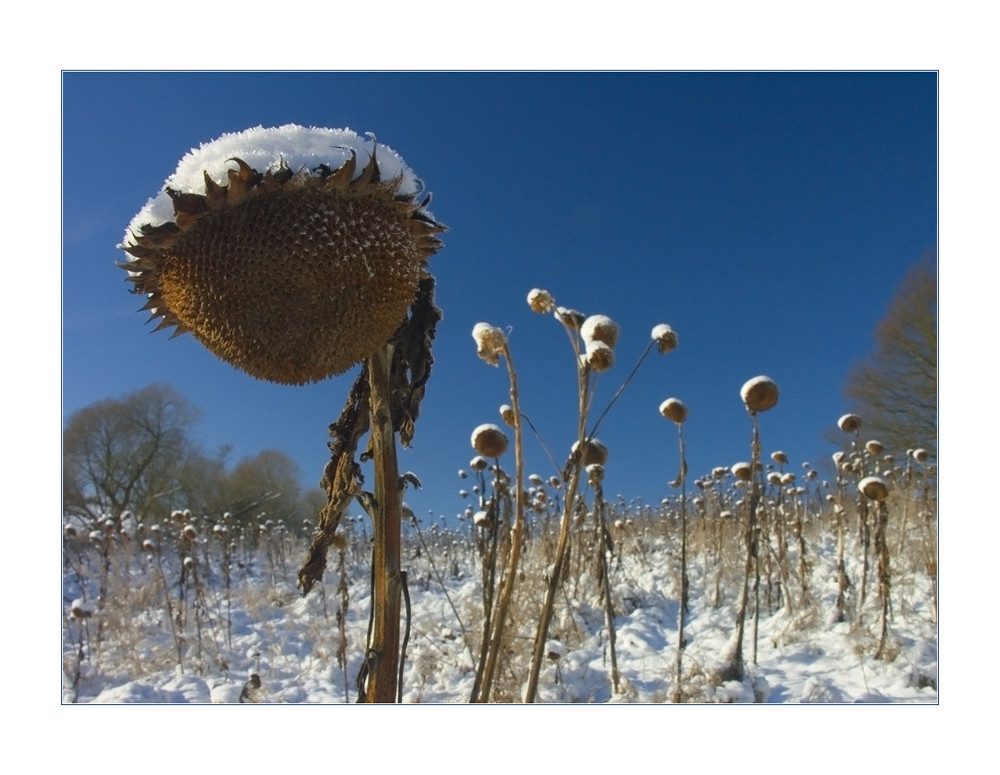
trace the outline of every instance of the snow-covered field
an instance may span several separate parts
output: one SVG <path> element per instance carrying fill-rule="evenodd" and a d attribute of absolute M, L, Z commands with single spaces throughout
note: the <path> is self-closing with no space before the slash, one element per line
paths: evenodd
<path fill-rule="evenodd" d="M 368 541 L 360 519 L 347 524 L 349 541 L 341 554 L 332 548 L 323 585 L 303 599 L 294 584 L 307 542 L 272 525 L 258 540 L 240 539 L 228 559 L 223 550 L 229 539 L 207 519 L 193 519 L 194 540 L 185 545 L 189 568 L 181 578 L 182 523 L 144 531 L 156 545 L 142 545 L 143 533 L 109 540 L 105 576 L 100 534 L 67 538 L 64 551 L 63 703 L 343 703 L 357 700 L 355 682 L 363 657 L 369 610 Z M 920 524 L 911 523 L 905 544 L 893 533 L 891 615 L 885 655 L 876 660 L 880 610 L 873 569 L 869 567 L 866 603 L 858 610 L 862 555 L 854 537 L 847 536 L 847 571 L 851 582 L 846 621 L 834 623 L 837 541 L 829 513 L 805 524 L 807 581 L 792 576 L 785 591 L 775 570 L 761 579 L 755 640 L 753 610 L 748 614 L 744 650 L 747 672 L 743 681 L 723 681 L 715 674 L 733 638 L 743 559 L 739 533 L 734 529 L 716 554 L 697 520 L 692 521 L 689 554 L 691 601 L 682 666 L 682 687 L 687 700 L 697 703 L 938 703 L 937 624 L 931 580 L 922 564 Z M 609 560 L 621 691 L 613 692 L 606 625 L 585 525 L 578 528 L 561 594 L 557 598 L 538 698 L 543 703 L 665 703 L 676 689 L 679 565 L 676 520 L 647 516 L 623 521 L 614 528 L 615 552 Z M 403 703 L 466 703 L 474 682 L 483 614 L 481 561 L 476 527 L 407 526 L 403 554 L 412 609 L 403 683 Z M 544 588 L 544 569 L 551 544 L 538 521 L 526 548 L 494 699 L 520 702 Z M 346 604 L 344 663 L 338 659 L 340 608 Z M 789 542 L 789 568 L 799 568 L 795 542 Z M 248 684 L 251 675 L 259 676 L 259 688 Z M 227 589 L 224 570 L 227 560 L 231 573 Z M 106 598 L 97 603 L 103 579 Z"/>

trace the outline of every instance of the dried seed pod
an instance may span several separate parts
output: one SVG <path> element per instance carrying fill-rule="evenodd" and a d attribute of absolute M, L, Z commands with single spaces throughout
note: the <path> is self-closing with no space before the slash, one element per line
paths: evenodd
<path fill-rule="evenodd" d="M 510 427 L 515 427 L 515 423 L 516 417 L 513 408 L 507 404 L 502 404 L 499 409 L 502 420 Z"/>
<path fill-rule="evenodd" d="M 505 344 L 505 336 L 501 329 L 484 322 L 479 322 L 473 328 L 472 335 L 477 345 L 477 355 L 491 365 L 497 366 Z"/>
<path fill-rule="evenodd" d="M 578 330 L 582 325 L 585 319 L 585 315 L 577 311 L 563 307 L 557 307 L 554 313 L 557 319 L 566 327 L 573 330 Z"/>
<path fill-rule="evenodd" d="M 881 453 L 884 449 L 884 445 L 879 441 L 873 439 L 866 442 L 865 447 L 868 452 L 873 455 L 877 455 Z"/>
<path fill-rule="evenodd" d="M 587 341 L 584 358 L 587 365 L 596 372 L 602 372 L 611 368 L 614 363 L 614 355 L 612 347 L 601 341 Z"/>
<path fill-rule="evenodd" d="M 497 458 L 504 454 L 508 446 L 508 439 L 501 429 L 496 424 L 482 424 L 474 429 L 471 438 L 472 445 L 478 454 L 486 458 Z"/>
<path fill-rule="evenodd" d="M 779 395 L 777 386 L 769 377 L 759 376 L 745 382 L 741 389 L 741 397 L 749 412 L 754 414 L 770 409 L 777 404 Z"/>
<path fill-rule="evenodd" d="M 750 463 L 742 461 L 733 465 L 730 470 L 737 479 L 741 481 L 750 481 L 752 474 Z"/>
<path fill-rule="evenodd" d="M 771 453 L 771 457 L 774 462 L 781 464 L 788 464 L 789 460 L 786 454 L 782 451 L 776 451 Z"/>
<path fill-rule="evenodd" d="M 916 448 L 912 454 L 914 459 L 919 462 L 923 463 L 927 461 L 929 457 L 929 454 L 926 449 L 920 448 Z"/>
<path fill-rule="evenodd" d="M 580 333 L 587 345 L 588 351 L 591 343 L 600 342 L 610 348 L 614 348 L 619 337 L 620 330 L 618 325 L 608 317 L 604 315 L 592 315 L 585 320 L 581 326 Z"/>
<path fill-rule="evenodd" d="M 527 301 L 531 309 L 535 312 L 541 314 L 546 314 L 551 312 L 555 309 L 554 299 L 548 291 L 536 288 L 530 291 L 527 297 Z"/>
<path fill-rule="evenodd" d="M 859 490 L 868 498 L 879 502 L 883 501 L 888 497 L 889 491 L 887 483 L 881 477 L 875 476 L 870 476 L 861 480 L 858 485 Z"/>
<path fill-rule="evenodd" d="M 852 433 L 856 432 L 862 427 L 862 419 L 857 415 L 848 413 L 840 417 L 837 424 L 840 429 L 846 433 Z"/>
<path fill-rule="evenodd" d="M 584 467 L 594 464 L 598 464 L 602 465 L 606 464 L 608 457 L 608 451 L 606 446 L 601 443 L 597 438 L 585 440 L 581 462 Z M 571 452 L 575 455 L 579 447 L 579 442 L 574 442 Z"/>
<path fill-rule="evenodd" d="M 688 408 L 679 399 L 673 398 L 668 398 L 660 404 L 659 410 L 661 415 L 678 424 L 682 424 L 686 420 L 688 413 Z"/>
<path fill-rule="evenodd" d="M 668 324 L 658 324 L 651 330 L 651 338 L 658 343 L 659 353 L 664 354 L 673 350 L 678 346 L 678 336 Z"/>
<path fill-rule="evenodd" d="M 225 135 L 186 156 L 161 193 L 131 221 L 121 248 L 132 257 L 120 266 L 127 271 L 135 292 L 148 296 L 144 308 L 161 321 L 157 329 L 175 326 L 175 335 L 189 331 L 217 356 L 256 378 L 289 385 L 315 382 L 343 372 L 375 352 L 396 331 L 416 297 L 427 259 L 442 245 L 435 235 L 444 230 L 427 209 L 418 180 L 391 148 L 367 142 L 352 131 L 287 126 Z M 369 158 L 356 176 L 358 154 Z"/>

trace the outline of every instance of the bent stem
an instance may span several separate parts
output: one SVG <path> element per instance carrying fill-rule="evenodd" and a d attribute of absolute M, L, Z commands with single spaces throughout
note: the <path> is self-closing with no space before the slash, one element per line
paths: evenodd
<path fill-rule="evenodd" d="M 390 374 L 394 345 L 388 342 L 368 359 L 371 394 L 371 447 L 373 458 L 375 486 L 375 501 L 372 512 L 374 540 L 373 551 L 372 628 L 366 659 L 369 669 L 365 701 L 371 703 L 396 703 L 399 664 L 401 600 L 401 498 L 395 438 L 391 408 L 391 389 Z"/>
<path fill-rule="evenodd" d="M 515 512 L 514 523 L 510 532 L 510 551 L 507 569 L 503 580 L 500 594 L 492 620 L 492 634 L 489 639 L 488 652 L 484 668 L 481 693 L 476 699 L 484 702 L 489 700 L 497 659 L 500 652 L 508 611 L 517 574 L 524 534 L 524 493 L 523 436 L 516 374 L 508 345 L 505 338 L 503 345 L 503 354 L 508 372 L 515 438 Z"/>
<path fill-rule="evenodd" d="M 525 703 L 535 702 L 540 672 L 545 655 L 545 645 L 553 613 L 555 597 L 561 582 L 563 567 L 569 544 L 571 522 L 580 482 L 585 445 L 585 434 L 590 397 L 589 386 L 590 368 L 580 365 L 579 344 L 571 337 L 577 362 L 579 411 L 577 446 L 569 465 L 570 472 L 554 562 L 551 568 L 544 602 L 533 646 L 533 653 L 525 695 Z"/>

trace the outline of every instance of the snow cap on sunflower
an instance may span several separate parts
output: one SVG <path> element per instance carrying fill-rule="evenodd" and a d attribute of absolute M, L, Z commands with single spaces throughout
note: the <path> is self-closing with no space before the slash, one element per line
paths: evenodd
<path fill-rule="evenodd" d="M 175 326 L 174 335 L 190 332 L 217 356 L 256 378 L 284 384 L 305 384 L 339 374 L 376 352 L 400 326 L 426 275 L 426 260 L 442 246 L 436 235 L 445 230 L 427 208 L 430 200 L 418 178 L 394 150 L 347 129 L 308 128 L 292 124 L 271 128 L 260 127 L 225 135 L 188 153 L 160 192 L 131 220 L 120 248 L 130 255 L 120 266 L 127 271 L 135 293 L 146 295 L 151 319 L 162 319 L 155 330 Z"/>

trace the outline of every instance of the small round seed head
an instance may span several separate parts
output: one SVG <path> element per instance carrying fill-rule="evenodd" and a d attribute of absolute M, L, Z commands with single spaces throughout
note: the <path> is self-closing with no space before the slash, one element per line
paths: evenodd
<path fill-rule="evenodd" d="M 121 247 L 131 258 L 122 265 L 153 318 L 163 318 L 158 328 L 176 326 L 175 335 L 189 331 L 218 357 L 256 378 L 284 384 L 312 383 L 343 372 L 380 348 L 400 325 L 426 274 L 426 260 L 442 245 L 435 235 L 445 230 L 424 207 L 429 202 L 414 174 L 389 147 L 368 143 L 352 131 L 286 126 L 225 135 L 184 157 L 162 192 L 131 221 Z M 359 175 L 358 154 L 369 156 Z"/>
<path fill-rule="evenodd" d="M 589 348 L 591 342 L 602 342 L 610 348 L 614 348 L 618 340 L 620 331 L 619 326 L 608 317 L 604 315 L 592 315 L 585 320 L 580 329 L 581 336 Z"/>
<path fill-rule="evenodd" d="M 606 464 L 608 457 L 608 451 L 606 446 L 601 443 L 597 438 L 585 440 L 581 457 L 581 464 L 585 467 L 594 464 L 598 464 L 602 465 Z M 579 447 L 579 442 L 574 442 L 571 453 L 576 454 Z"/>
<path fill-rule="evenodd" d="M 870 476 L 861 480 L 858 486 L 860 491 L 867 497 L 872 500 L 879 501 L 884 501 L 888 497 L 889 491 L 887 483 L 881 477 L 875 476 Z"/>
<path fill-rule="evenodd" d="M 190 540 L 194 540 L 197 536 L 197 532 L 194 526 L 188 523 L 183 529 L 183 535 L 186 539 Z"/>
<path fill-rule="evenodd" d="M 480 322 L 473 327 L 472 335 L 477 344 L 477 355 L 491 365 L 497 366 L 505 344 L 505 335 L 501 329 L 484 322 Z"/>
<path fill-rule="evenodd" d="M 535 312 L 541 314 L 546 314 L 551 312 L 555 309 L 554 299 L 548 291 L 536 288 L 530 291 L 527 297 L 527 301 L 531 309 Z"/>
<path fill-rule="evenodd" d="M 156 545 L 153 541 L 149 539 L 145 539 L 142 544 L 142 547 L 145 552 L 151 553 L 155 553 L 156 549 Z"/>
<path fill-rule="evenodd" d="M 796 478 L 795 473 L 788 472 L 780 477 L 781 484 L 786 486 L 791 484 L 795 482 Z"/>
<path fill-rule="evenodd" d="M 587 341 L 584 358 L 586 365 L 596 372 L 602 372 L 611 368 L 614 363 L 614 353 L 612 347 L 601 341 Z"/>
<path fill-rule="evenodd" d="M 554 314 L 557 319 L 566 327 L 573 330 L 579 330 L 586 318 L 581 312 L 563 307 L 556 307 Z"/>
<path fill-rule="evenodd" d="M 750 463 L 742 461 L 733 465 L 730 470 L 737 479 L 741 481 L 750 481 L 752 474 Z"/>
<path fill-rule="evenodd" d="M 92 611 L 86 608 L 82 599 L 78 598 L 73 600 L 71 604 L 71 610 L 70 612 L 73 619 L 80 619 L 89 618 L 93 615 Z"/>
<path fill-rule="evenodd" d="M 781 484 L 781 475 L 776 472 L 770 472 L 767 476 L 768 482 L 773 485 L 777 485 Z"/>
<path fill-rule="evenodd" d="M 73 538 L 77 537 L 78 533 L 76 527 L 70 524 L 66 524 L 64 527 L 64 533 L 65 537 L 69 538 Z"/>
<path fill-rule="evenodd" d="M 508 446 L 508 439 L 501 429 L 496 424 L 482 424 L 474 429 L 471 438 L 471 444 L 478 454 L 486 458 L 497 458 L 504 454 Z"/>
<path fill-rule="evenodd" d="M 877 455 L 881 453 L 884 449 L 884 445 L 878 440 L 873 439 L 866 442 L 865 447 L 868 452 L 873 455 Z"/>
<path fill-rule="evenodd" d="M 479 510 L 474 513 L 472 518 L 475 525 L 483 529 L 488 530 L 493 527 L 493 520 L 491 514 L 486 510 Z"/>
<path fill-rule="evenodd" d="M 922 448 L 914 449 L 912 455 L 915 460 L 922 463 L 927 461 L 929 457 L 929 454 L 926 449 Z"/>
<path fill-rule="evenodd" d="M 195 560 L 190 556 L 185 556 L 183 563 L 184 567 L 189 570 L 193 569 L 195 566 Z"/>
<path fill-rule="evenodd" d="M 781 464 L 787 464 L 789 460 L 786 454 L 782 451 L 776 451 L 771 453 L 771 457 L 774 462 Z"/>
<path fill-rule="evenodd" d="M 677 348 L 678 344 L 678 338 L 676 333 L 668 324 L 658 324 L 652 329 L 651 338 L 658 343 L 659 351 L 662 355 Z"/>
<path fill-rule="evenodd" d="M 502 420 L 510 427 L 515 427 L 515 414 L 513 408 L 507 404 L 502 404 L 499 409 Z"/>
<path fill-rule="evenodd" d="M 661 415 L 679 425 L 685 422 L 688 415 L 688 407 L 678 399 L 674 398 L 668 398 L 660 404 L 659 410 Z"/>
<path fill-rule="evenodd" d="M 480 472 L 486 469 L 489 465 L 488 461 L 481 455 L 476 455 L 470 462 L 470 467 L 475 471 Z"/>
<path fill-rule="evenodd" d="M 592 486 L 596 486 L 602 482 L 604 478 L 605 472 L 603 465 L 595 463 L 590 465 L 586 466 L 589 481 Z"/>
<path fill-rule="evenodd" d="M 779 395 L 777 386 L 769 377 L 759 376 L 745 382 L 741 389 L 741 397 L 749 412 L 754 414 L 770 409 L 777 404 Z"/>
<path fill-rule="evenodd" d="M 862 427 L 862 419 L 857 415 L 848 413 L 840 417 L 837 424 L 840 429 L 846 433 L 855 433 Z"/>

